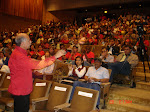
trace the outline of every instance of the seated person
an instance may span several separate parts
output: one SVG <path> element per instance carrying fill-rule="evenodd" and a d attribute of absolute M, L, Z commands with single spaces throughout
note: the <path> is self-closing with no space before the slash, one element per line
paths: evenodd
<path fill-rule="evenodd" d="M 65 50 L 66 51 L 64 44 L 60 44 L 60 50 Z M 59 58 L 57 59 L 61 61 L 67 58 L 64 56 L 60 56 L 62 57 Z"/>
<path fill-rule="evenodd" d="M 77 39 L 74 39 L 73 44 L 69 46 L 70 47 L 66 49 L 71 49 L 72 51 L 73 47 L 73 46 L 77 46 L 78 48 L 78 52 L 81 52 L 81 48 L 80 44 L 79 44 Z"/>
<path fill-rule="evenodd" d="M 33 78 L 36 78 L 43 79 L 43 74 L 48 75 L 49 75 L 53 72 L 54 66 L 54 62 L 53 64 L 42 69 L 38 70 L 34 70 L 33 73 Z M 50 56 L 50 55 L 49 51 L 46 51 L 44 56 L 42 58 L 43 60 L 49 58 Z"/>
<path fill-rule="evenodd" d="M 102 60 L 102 66 L 106 68 L 108 68 L 107 63 L 111 63 L 114 62 L 114 56 L 110 55 L 108 52 L 107 48 L 106 47 L 102 47 L 102 52 L 100 57 Z"/>
<path fill-rule="evenodd" d="M 92 89 L 97 90 L 100 92 L 100 84 L 106 82 L 110 81 L 109 80 L 109 73 L 107 69 L 101 66 L 102 64 L 102 60 L 99 58 L 95 58 L 94 61 L 94 66 L 90 67 L 89 68 L 85 76 L 86 77 L 84 77 L 87 82 L 88 83 L 78 81 L 74 81 L 73 88 L 70 99 L 71 100 L 76 86 L 78 86 Z M 100 103 L 100 93 L 99 96 L 97 103 L 97 109 Z"/>
<path fill-rule="evenodd" d="M 45 51 L 45 55 L 41 57 L 42 60 L 46 58 L 47 57 L 51 57 L 55 55 L 55 48 L 54 47 L 50 47 L 49 50 L 50 51 Z"/>
<path fill-rule="evenodd" d="M 116 39 L 112 38 L 111 37 L 110 42 L 108 46 L 107 45 L 108 53 L 114 55 L 118 55 L 120 50 L 120 48 L 119 47 L 115 45 L 115 40 Z"/>
<path fill-rule="evenodd" d="M 7 59 L 3 60 L 3 64 L 8 66 L 8 62 L 11 54 L 12 53 L 11 49 L 6 48 L 4 51 L 4 54 L 6 58 Z"/>
<path fill-rule="evenodd" d="M 89 44 L 92 45 L 97 45 L 98 43 L 97 39 L 97 35 L 95 35 L 89 39 Z"/>
<path fill-rule="evenodd" d="M 38 55 L 38 59 L 42 59 L 41 58 L 45 53 L 43 50 L 42 46 L 40 44 L 38 47 L 38 52 L 37 50 L 36 55 Z"/>
<path fill-rule="evenodd" d="M 8 68 L 8 63 L 10 56 L 12 52 L 11 49 L 6 48 L 4 51 L 5 58 L 3 58 L 3 64 L 0 70 L 0 71 L 8 73 L 10 73 L 9 66 Z"/>
<path fill-rule="evenodd" d="M 83 79 L 86 72 L 86 67 L 83 66 L 83 59 L 79 56 L 75 58 L 75 65 L 69 64 L 68 66 L 69 70 L 68 75 L 69 77 L 63 79 L 66 79 L 62 81 L 62 83 L 64 83 L 69 84 L 66 82 L 69 82 L 69 81 L 65 81 L 65 80 L 72 80 L 72 81 L 70 81 L 71 82 L 72 85 L 72 82 L 73 81 L 74 81 L 79 79 Z"/>
<path fill-rule="evenodd" d="M 28 56 L 32 58 L 36 58 L 35 59 L 37 58 L 35 46 L 33 44 L 29 47 L 31 48 L 28 50 Z"/>
<path fill-rule="evenodd" d="M 3 51 L 0 51 L 0 68 L 3 64 L 3 60 L 7 57 L 4 57 L 4 55 Z"/>
<path fill-rule="evenodd" d="M 67 53 L 65 56 L 66 59 L 71 60 L 75 60 L 76 57 L 79 56 L 81 57 L 81 55 L 78 51 L 78 47 L 77 46 L 73 46 L 73 50 L 70 52 L 72 53 L 68 52 Z"/>
<path fill-rule="evenodd" d="M 64 34 L 62 40 L 60 41 L 64 44 L 68 44 L 69 42 L 68 35 L 66 34 Z"/>
<path fill-rule="evenodd" d="M 89 66 L 94 63 L 94 53 L 92 52 L 90 47 L 88 45 L 85 50 L 84 48 L 82 52 L 84 63 L 85 66 Z"/>
<path fill-rule="evenodd" d="M 129 79 L 129 75 L 131 71 L 131 68 L 135 67 L 138 63 L 138 56 L 132 53 L 131 52 L 131 48 L 132 50 L 131 46 L 127 45 L 124 47 L 124 53 L 121 53 L 121 54 L 117 56 L 116 61 L 115 63 L 108 63 L 108 68 L 112 69 L 111 75 L 110 78 L 110 82 L 114 81 L 113 80 L 113 76 L 116 74 L 121 74 L 127 76 L 125 77 L 128 81 Z"/>
<path fill-rule="evenodd" d="M 105 46 L 104 48 L 103 46 L 102 51 L 100 58 L 102 59 L 102 62 L 109 62 L 110 63 L 114 62 L 114 56 L 110 55 L 108 52 L 107 48 Z"/>

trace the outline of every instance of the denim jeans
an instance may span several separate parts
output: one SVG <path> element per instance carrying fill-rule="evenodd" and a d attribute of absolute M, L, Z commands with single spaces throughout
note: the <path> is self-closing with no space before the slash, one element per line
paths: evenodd
<path fill-rule="evenodd" d="M 112 69 L 111 75 L 109 81 L 112 82 L 113 78 L 113 77 L 115 74 L 119 74 L 126 75 L 126 76 L 130 74 L 131 70 L 131 68 L 130 64 L 126 61 L 127 62 L 118 62 L 112 63 L 108 63 L 108 68 L 111 69 Z"/>

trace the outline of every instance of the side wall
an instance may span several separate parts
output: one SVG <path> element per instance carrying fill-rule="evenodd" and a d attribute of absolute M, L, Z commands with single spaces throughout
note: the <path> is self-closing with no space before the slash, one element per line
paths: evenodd
<path fill-rule="evenodd" d="M 31 19 L 38 20 L 42 21 L 43 5 L 43 0 L 0 0 L 0 8 L 1 12 L 9 15 L 18 16 Z"/>

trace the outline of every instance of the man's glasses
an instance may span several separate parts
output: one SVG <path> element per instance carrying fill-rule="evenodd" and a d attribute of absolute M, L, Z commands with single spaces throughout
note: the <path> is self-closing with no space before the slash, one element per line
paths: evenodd
<path fill-rule="evenodd" d="M 107 51 L 102 51 L 102 53 L 105 52 Z"/>

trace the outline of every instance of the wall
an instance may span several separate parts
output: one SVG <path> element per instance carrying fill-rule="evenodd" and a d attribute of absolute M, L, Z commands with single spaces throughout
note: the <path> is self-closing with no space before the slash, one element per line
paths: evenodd
<path fill-rule="evenodd" d="M 12 15 L 0 14 L 0 32 L 5 31 L 3 30 L 8 31 L 14 31 L 27 28 L 31 26 L 32 25 L 42 24 L 41 23 L 41 21 L 37 20 L 33 20 L 21 17 L 13 16 Z"/>
<path fill-rule="evenodd" d="M 7 14 L 17 16 L 23 17 L 31 19 L 40 20 L 42 21 L 42 16 L 43 4 L 43 0 L 0 0 L 0 8 L 1 12 Z"/>
<path fill-rule="evenodd" d="M 47 10 L 47 2 L 50 0 L 44 0 L 43 3 L 43 13 L 42 24 L 44 24 L 48 21 L 56 21 L 54 22 L 63 21 L 68 21 L 72 22 L 73 20 L 76 16 L 77 12 L 72 10 L 66 10 L 58 11 L 54 11 L 52 12 Z"/>
<path fill-rule="evenodd" d="M 67 9 L 71 9 L 84 7 L 97 6 L 111 5 L 116 4 L 120 4 L 133 2 L 137 2 L 137 0 L 47 0 L 47 10 L 50 11 L 62 10 Z M 141 0 L 144 1 L 149 1 L 147 0 Z"/>

